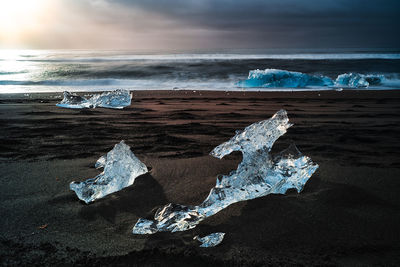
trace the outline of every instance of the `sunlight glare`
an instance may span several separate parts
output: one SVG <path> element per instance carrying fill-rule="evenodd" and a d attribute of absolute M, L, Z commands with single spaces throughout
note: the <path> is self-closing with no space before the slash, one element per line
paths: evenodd
<path fill-rule="evenodd" d="M 48 0 L 0 0 L 0 40 L 4 40 L 17 39 L 22 35 L 30 31 L 35 31 L 40 25 L 42 21 L 41 21 L 46 14 L 47 4 Z"/>

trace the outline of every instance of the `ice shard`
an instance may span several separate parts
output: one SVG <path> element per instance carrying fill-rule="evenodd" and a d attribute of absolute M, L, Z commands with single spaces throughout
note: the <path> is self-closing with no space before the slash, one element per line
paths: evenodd
<path fill-rule="evenodd" d="M 288 189 L 295 188 L 299 193 L 305 184 L 318 167 L 309 157 L 302 155 L 294 145 L 273 157 L 269 153 L 275 141 L 284 134 L 292 124 L 290 124 L 285 110 L 280 110 L 269 119 L 255 123 L 238 132 L 228 141 L 216 147 L 210 154 L 220 159 L 234 151 L 242 151 L 243 159 L 236 170 L 232 171 L 229 175 L 222 175 L 217 177 L 216 186 L 212 188 L 207 198 L 199 206 L 190 206 L 175 204 L 169 204 L 157 210 L 154 220 L 139 219 L 133 229 L 133 234 L 150 234 L 160 231 L 184 231 L 195 227 L 199 222 L 232 204 L 241 201 L 252 199 L 270 194 L 284 194 Z"/>
<path fill-rule="evenodd" d="M 148 172 L 146 165 L 139 160 L 133 153 L 128 145 L 127 145 L 122 141 L 115 145 L 114 148 L 105 155 L 99 158 L 95 165 L 96 168 L 104 168 L 103 172 L 95 177 L 82 182 L 70 182 L 70 189 L 74 191 L 78 197 L 80 199 L 87 203 L 87 204 L 107 195 L 118 191 L 128 186 L 132 185 L 137 177 Z"/>
<path fill-rule="evenodd" d="M 127 106 L 131 105 L 131 100 L 132 96 L 128 90 L 117 90 L 110 92 L 105 92 L 101 94 L 96 94 L 92 96 L 92 97 L 88 99 L 66 91 L 64 91 L 64 97 L 62 101 L 56 105 L 60 107 L 77 109 L 84 108 L 92 108 L 101 107 L 106 108 L 121 109 Z"/>
<path fill-rule="evenodd" d="M 201 247 L 214 247 L 220 244 L 223 240 L 225 233 L 219 232 L 215 233 L 213 233 L 204 237 L 202 237 L 196 236 L 192 239 L 197 240 L 202 243 L 200 246 Z"/>
<path fill-rule="evenodd" d="M 131 105 L 131 100 L 132 96 L 128 90 L 114 90 L 116 91 L 109 92 L 105 92 L 101 94 L 93 95 L 89 100 L 90 103 L 95 107 L 112 108 L 117 109 L 121 109 L 127 106 Z"/>
<path fill-rule="evenodd" d="M 80 108 L 87 107 L 88 105 L 88 100 L 85 98 L 75 94 L 71 93 L 67 91 L 64 91 L 63 94 L 63 100 L 59 103 L 56 105 L 60 107 L 75 108 Z"/>

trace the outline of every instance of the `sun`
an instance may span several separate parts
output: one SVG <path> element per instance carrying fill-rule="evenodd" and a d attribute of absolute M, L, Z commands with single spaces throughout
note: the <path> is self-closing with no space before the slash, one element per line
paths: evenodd
<path fill-rule="evenodd" d="M 41 23 L 43 18 L 46 14 L 46 8 L 49 0 L 0 0 L 0 36 L 1 40 L 18 39 L 22 35 L 30 31 L 33 31 L 39 27 Z"/>

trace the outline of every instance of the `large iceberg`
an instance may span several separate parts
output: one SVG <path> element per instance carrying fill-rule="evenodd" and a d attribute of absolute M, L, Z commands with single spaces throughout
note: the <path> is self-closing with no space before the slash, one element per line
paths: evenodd
<path fill-rule="evenodd" d="M 83 182 L 71 182 L 70 189 L 74 191 L 79 198 L 88 204 L 93 201 L 120 190 L 128 186 L 132 185 L 137 177 L 148 172 L 146 165 L 139 160 L 133 153 L 128 145 L 127 145 L 122 141 L 115 145 L 113 149 L 103 156 L 98 159 L 95 165 L 96 168 L 104 168 L 103 172 L 98 175 L 94 178 L 89 179 Z"/>
<path fill-rule="evenodd" d="M 223 240 L 225 233 L 220 232 L 214 233 L 213 233 L 203 237 L 196 236 L 192 239 L 197 240 L 202 243 L 200 246 L 201 247 L 214 247 L 220 244 Z"/>
<path fill-rule="evenodd" d="M 88 99 L 66 91 L 63 92 L 64 97 L 62 101 L 56 105 L 60 107 L 77 109 L 84 108 L 92 108 L 101 107 L 106 108 L 121 109 L 127 106 L 131 105 L 131 100 L 132 96 L 128 90 L 119 90 L 121 89 L 110 92 L 105 92 L 101 94 L 96 94 L 92 96 L 92 97 Z"/>
<path fill-rule="evenodd" d="M 250 70 L 249 73 L 248 78 L 237 83 L 238 87 L 244 87 L 283 88 L 301 88 L 313 86 L 324 87 L 339 87 L 358 88 L 381 85 L 386 81 L 385 76 L 380 74 L 371 74 L 349 73 L 339 74 L 335 80 L 328 77 L 319 75 L 311 75 L 299 72 L 275 69 L 269 69 L 261 70 L 257 69 L 255 70 Z"/>
<path fill-rule="evenodd" d="M 236 84 L 241 87 L 262 87 L 271 88 L 275 87 L 286 88 L 294 88 L 312 86 L 331 86 L 334 84 L 330 78 L 323 76 L 318 76 L 310 75 L 299 72 L 275 69 L 269 69 L 261 70 L 257 69 L 249 71 L 248 79 L 240 81 Z"/>
<path fill-rule="evenodd" d="M 269 119 L 255 123 L 238 132 L 228 141 L 216 147 L 210 154 L 220 159 L 234 151 L 242 151 L 243 159 L 236 170 L 232 171 L 229 175 L 222 175 L 217 177 L 216 186 L 212 188 L 207 198 L 199 206 L 189 206 L 171 203 L 158 209 L 153 220 L 140 218 L 133 228 L 133 234 L 151 234 L 161 231 L 183 231 L 193 228 L 204 219 L 215 214 L 230 205 L 237 202 L 256 198 L 271 194 L 284 194 L 288 189 L 295 188 L 299 193 L 305 184 L 318 167 L 310 158 L 301 154 L 294 145 L 273 157 L 269 153 L 275 141 L 284 134 L 292 124 L 290 124 L 285 110 L 280 110 Z"/>
<path fill-rule="evenodd" d="M 335 85 L 338 86 L 342 86 L 349 87 L 353 88 L 368 87 L 371 85 L 380 85 L 384 79 L 384 75 L 376 75 L 370 74 L 366 75 L 357 73 L 347 73 L 339 75 L 335 81 Z"/>

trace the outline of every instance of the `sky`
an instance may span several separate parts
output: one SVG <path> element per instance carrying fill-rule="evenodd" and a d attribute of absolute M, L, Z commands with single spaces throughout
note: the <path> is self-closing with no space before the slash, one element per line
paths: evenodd
<path fill-rule="evenodd" d="M 235 0 L 14 0 L 0 0 L 0 48 L 67 49 L 114 49 L 175 51 L 184 50 L 242 49 L 297 48 L 400 48 L 400 0 Z"/>

